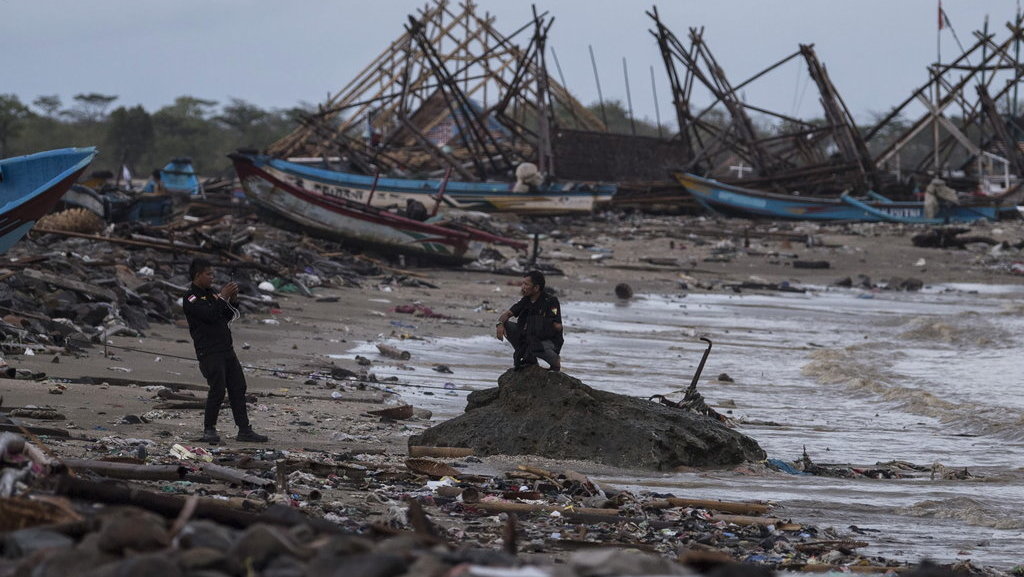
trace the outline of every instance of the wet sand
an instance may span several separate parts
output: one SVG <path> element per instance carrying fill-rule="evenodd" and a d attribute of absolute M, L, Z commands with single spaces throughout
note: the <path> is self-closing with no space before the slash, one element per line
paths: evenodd
<path fill-rule="evenodd" d="M 450 379 L 437 372 L 426 378 L 375 352 L 374 343 L 384 340 L 401 348 L 402 339 L 492 337 L 495 318 L 518 298 L 518 276 L 431 268 L 410 270 L 411 276 L 437 286 L 432 288 L 398 286 L 368 277 L 359 289 L 315 289 L 315 298 L 275 294 L 278 308 L 245 316 L 233 326 L 236 348 L 243 365 L 257 368 L 246 372 L 250 391 L 260 396 L 249 412 L 256 429 L 270 436 L 269 450 L 338 452 L 353 447 L 381 448 L 398 462 L 405 457 L 406 438 L 431 424 L 424 419 L 385 424 L 365 411 L 405 402 L 428 407 L 461 407 L 467 390 L 492 387 L 501 369 L 477 382 L 459 375 L 458 351 L 438 352 L 436 362 L 425 351 L 418 364 L 448 363 L 455 371 Z M 747 221 L 628 217 L 611 223 L 598 220 L 560 223 L 542 243 L 544 261 L 560 268 L 565 276 L 549 276 L 549 284 L 557 289 L 563 305 L 577 301 L 616 302 L 615 285 L 626 282 L 637 295 L 734 290 L 723 286 L 747 282 L 757 285 L 827 285 L 863 274 L 879 285 L 896 278 L 918 278 L 926 284 L 954 282 L 1024 284 L 1024 278 L 1010 272 L 1016 249 L 994 258 L 988 245 L 971 245 L 966 251 L 912 247 L 910 236 L 925 229 L 895 225 L 759 225 L 749 233 Z M 161 401 L 145 384 L 180 383 L 191 385 L 199 401 L 206 396 L 186 328 L 175 325 L 155 325 L 141 338 L 116 337 L 111 348 L 94 347 L 81 355 L 7 355 L 7 365 L 58 378 L 92 377 L 95 384 L 66 384 L 60 395 L 47 393 L 56 386 L 51 381 L 3 380 L 3 406 L 49 405 L 64 413 L 68 422 L 35 424 L 68 428 L 72 434 L 95 438 L 110 436 L 153 439 L 150 456 L 167 455 L 174 443 L 189 444 L 201 431 L 201 409 L 153 411 Z M 381 382 L 362 389 L 353 381 L 334 382 L 322 377 L 336 367 L 386 376 L 408 374 L 397 383 Z M 1024 229 L 1018 221 L 975 225 L 970 233 L 1016 244 L 1024 238 Z M 53 447 L 62 456 L 91 456 L 89 442 L 71 441 Z M 493 472 L 541 460 L 487 458 L 482 467 Z M 412 304 L 424 306 L 445 318 L 427 318 L 393 312 L 395 306 Z M 510 364 L 510 349 L 498 345 L 488 351 L 490 365 Z M 123 416 L 148 414 L 150 423 L 120 424 Z M 828 269 L 793 268 L 797 262 L 828 261 Z M 222 411 L 220 430 L 233 436 L 229 410 Z M 566 350 L 563 368 L 573 374 L 572 350 Z M 690 235 L 690 231 L 729 230 L 730 234 Z M 223 451 L 244 446 L 228 437 Z M 367 357 L 373 364 L 363 368 L 355 355 Z M 799 234 L 811 234 L 811 243 L 797 241 Z"/>

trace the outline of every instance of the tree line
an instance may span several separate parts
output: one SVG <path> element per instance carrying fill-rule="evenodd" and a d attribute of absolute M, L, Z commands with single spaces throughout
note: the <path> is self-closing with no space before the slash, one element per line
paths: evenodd
<path fill-rule="evenodd" d="M 205 176 L 231 176 L 233 172 L 227 154 L 239 148 L 263 150 L 293 130 L 302 118 L 315 112 L 316 106 L 303 103 L 291 109 L 265 109 L 241 99 L 232 99 L 225 104 L 186 95 L 151 113 L 141 106 L 115 106 L 118 96 L 95 93 L 76 94 L 68 106 L 56 95 L 39 96 L 26 105 L 17 95 L 0 93 L 0 158 L 71 146 L 99 146 L 101 153 L 93 164 L 93 170 L 117 171 L 125 164 L 140 179 L 175 157 L 190 157 L 199 173 Z M 671 138 L 678 129 L 664 123 L 660 127 L 649 119 L 633 118 L 620 100 L 591 103 L 587 108 L 607 123 L 609 132 Z M 872 144 L 873 149 L 894 139 L 908 125 L 904 119 L 897 119 Z M 724 111 L 715 110 L 705 119 L 725 127 L 729 122 Z M 781 130 L 767 122 L 758 122 L 758 131 L 767 134 Z M 927 147 L 922 141 L 921 151 L 910 156 L 919 156 Z M 920 134 L 916 140 L 927 140 Z"/>
<path fill-rule="evenodd" d="M 264 149 L 296 127 L 300 118 L 313 112 L 316 106 L 304 104 L 288 110 L 267 110 L 238 98 L 221 106 L 217 101 L 182 95 L 171 104 L 151 113 L 140 106 L 115 106 L 118 96 L 96 93 L 75 94 L 72 104 L 66 106 L 57 95 L 40 96 L 27 104 L 14 94 L 0 94 L 0 158 L 59 148 L 78 146 L 100 146 L 101 154 L 92 165 L 94 169 L 115 171 L 126 164 L 134 175 L 141 177 L 176 157 L 189 157 L 202 175 L 231 175 L 231 164 L 225 155 L 238 148 Z M 591 111 L 604 117 L 611 132 L 652 136 L 660 134 L 657 125 L 645 119 L 631 119 L 621 101 L 590 104 Z M 664 125 L 660 132 L 668 137 L 672 131 Z"/>
<path fill-rule="evenodd" d="M 126 164 L 135 176 L 142 177 L 176 157 L 191 157 L 201 175 L 231 175 L 231 164 L 226 154 L 239 148 L 263 149 L 296 127 L 297 118 L 312 109 L 300 107 L 284 110 L 267 110 L 240 99 L 232 99 L 222 106 L 216 101 L 181 95 L 174 102 L 151 113 L 141 106 L 115 106 L 118 96 L 95 93 L 76 94 L 71 104 L 66 106 L 57 95 L 40 96 L 26 104 L 13 94 L 0 94 L 0 158 L 65 147 L 99 146 L 101 153 L 91 167 L 95 170 L 118 170 Z"/>

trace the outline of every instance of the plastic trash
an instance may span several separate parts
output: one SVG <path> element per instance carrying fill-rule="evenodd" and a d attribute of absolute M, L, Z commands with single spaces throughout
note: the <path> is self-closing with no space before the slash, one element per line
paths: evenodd
<path fill-rule="evenodd" d="M 187 460 L 194 460 L 208 462 L 212 462 L 213 456 L 207 451 L 200 447 L 188 447 L 178 444 L 174 444 L 170 450 L 170 454 L 180 459 Z"/>
<path fill-rule="evenodd" d="M 806 475 L 809 474 L 797 469 L 790 464 L 782 460 L 773 458 L 769 458 L 766 462 L 769 468 L 790 474 L 797 475 Z"/>

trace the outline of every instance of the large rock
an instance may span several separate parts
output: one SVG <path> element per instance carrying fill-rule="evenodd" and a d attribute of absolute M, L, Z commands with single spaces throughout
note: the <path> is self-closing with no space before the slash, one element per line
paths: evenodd
<path fill-rule="evenodd" d="M 588 460 L 623 467 L 666 470 L 681 466 L 707 467 L 734 465 L 745 461 L 766 459 L 765 453 L 754 440 L 726 427 L 712 418 L 642 399 L 596 390 L 563 373 L 550 372 L 539 367 L 531 367 L 521 371 L 508 371 L 499 378 L 498 387 L 469 394 L 466 412 L 410 438 L 409 445 L 472 447 L 477 454 L 538 455 L 552 458 Z"/>

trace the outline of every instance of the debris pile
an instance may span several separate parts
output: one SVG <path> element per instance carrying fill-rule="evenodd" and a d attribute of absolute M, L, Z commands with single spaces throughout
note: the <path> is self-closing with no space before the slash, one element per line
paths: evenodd
<path fill-rule="evenodd" d="M 607 575 L 678 575 L 769 572 L 768 568 L 796 571 L 898 572 L 910 568 L 856 553 L 869 544 L 860 536 L 809 527 L 775 516 L 770 503 L 689 499 L 666 494 L 636 494 L 600 484 L 572 470 L 558 472 L 522 464 L 500 475 L 473 474 L 481 459 L 449 448 L 416 447 L 410 454 L 448 454 L 447 461 L 356 450 L 344 453 L 312 453 L 265 450 L 163 451 L 159 442 L 109 437 L 85 446 L 105 458 L 46 458 L 17 435 L 3 437 L 4 479 L 11 470 L 20 477 L 10 484 L 12 496 L 0 500 L 3 574 L 62 575 L 88 566 L 99 574 L 220 575 L 444 575 L 456 570 L 463 574 L 562 576 Z M 963 563 L 971 575 L 982 572 Z"/>
<path fill-rule="evenodd" d="M 5 349 L 21 353 L 30 348 L 34 353 L 72 351 L 115 335 L 139 336 L 150 327 L 150 323 L 170 323 L 181 319 L 180 298 L 188 287 L 187 267 L 194 256 L 210 257 L 223 276 L 239 283 L 242 311 L 264 311 L 277 306 L 274 294 L 284 292 L 312 296 L 311 288 L 357 286 L 369 276 L 380 276 L 388 265 L 369 257 L 351 253 L 339 244 L 318 241 L 227 215 L 203 222 L 156 228 L 139 223 L 111 224 L 102 235 L 39 228 L 6 255 L 0 271 L 0 331 Z"/>
<path fill-rule="evenodd" d="M 469 395 L 466 413 L 409 438 L 410 444 L 467 447 L 481 454 L 534 455 L 562 459 L 584 459 L 618 466 L 644 469 L 669 470 L 679 467 L 724 466 L 765 459 L 765 453 L 754 440 L 728 428 L 715 418 L 628 396 L 597 390 L 568 375 L 534 366 L 505 372 L 498 380 L 498 387 L 474 392 Z"/>

